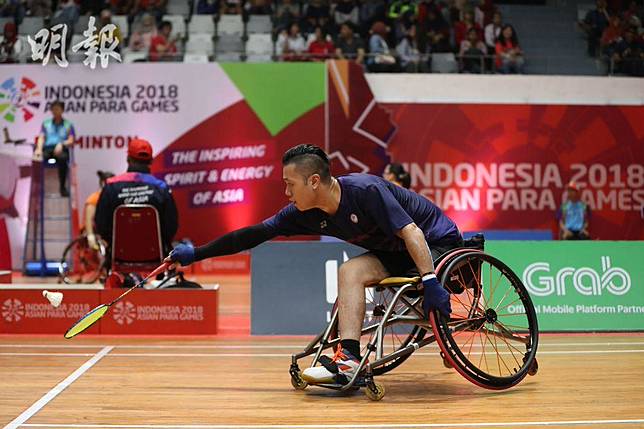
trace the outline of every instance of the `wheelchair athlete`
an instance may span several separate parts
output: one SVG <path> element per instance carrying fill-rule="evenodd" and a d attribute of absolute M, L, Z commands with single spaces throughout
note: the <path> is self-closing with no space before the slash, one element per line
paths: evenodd
<path fill-rule="evenodd" d="M 430 309 L 436 309 L 446 316 L 451 313 L 450 296 L 436 278 L 432 259 L 448 250 L 462 245 L 462 237 L 456 224 L 428 199 L 374 175 L 356 173 L 338 177 L 331 176 L 328 157 L 320 147 L 302 144 L 289 149 L 282 158 L 285 193 L 291 203 L 274 215 L 261 223 L 234 231 L 200 247 L 183 244 L 176 246 L 165 261 L 179 263 L 184 266 L 206 258 L 231 254 L 254 247 L 279 235 L 324 235 L 333 236 L 365 248 L 368 252 L 347 261 L 339 268 L 338 285 L 339 327 L 341 346 L 332 359 L 321 359 L 322 365 L 304 370 L 302 378 L 310 383 L 343 383 L 352 378 L 360 362 L 360 338 L 365 312 L 365 286 L 389 277 L 405 275 L 416 268 L 421 275 L 424 288 L 424 310 L 427 316 Z"/>

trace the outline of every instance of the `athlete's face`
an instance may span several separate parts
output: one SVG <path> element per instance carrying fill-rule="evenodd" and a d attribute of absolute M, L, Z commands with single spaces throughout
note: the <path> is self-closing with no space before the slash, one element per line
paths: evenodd
<path fill-rule="evenodd" d="M 298 171 L 295 164 L 289 164 L 283 167 L 283 179 L 286 185 L 285 194 L 291 202 L 293 202 L 298 210 L 303 211 L 314 208 L 317 196 L 316 191 L 320 184 L 320 180 L 319 175 L 315 174 L 307 178 L 302 172 Z"/>
<path fill-rule="evenodd" d="M 383 173 L 382 177 L 386 180 L 391 182 L 395 181 L 395 175 L 391 172 L 390 167 L 391 166 L 387 165 Z"/>
<path fill-rule="evenodd" d="M 61 106 L 57 104 L 50 108 L 53 116 L 57 121 L 61 119 L 59 118 L 62 118 L 63 110 Z"/>
<path fill-rule="evenodd" d="M 567 199 L 573 202 L 575 202 L 579 200 L 579 193 L 577 190 L 570 188 L 568 188 L 567 191 Z"/>

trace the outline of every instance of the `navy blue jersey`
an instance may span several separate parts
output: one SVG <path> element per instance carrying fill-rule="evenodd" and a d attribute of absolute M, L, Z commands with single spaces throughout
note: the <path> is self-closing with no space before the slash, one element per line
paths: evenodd
<path fill-rule="evenodd" d="M 374 175 L 355 173 L 337 178 L 341 188 L 341 199 L 337 212 L 332 216 L 319 209 L 300 211 L 291 203 L 272 217 L 263 222 L 275 235 L 322 235 L 333 236 L 369 250 L 400 251 L 406 249 L 404 241 L 395 234 L 405 226 L 413 222 L 422 230 L 429 244 L 459 240 L 461 236 L 456 224 L 448 217 L 432 202 L 412 191 L 405 189 Z"/>

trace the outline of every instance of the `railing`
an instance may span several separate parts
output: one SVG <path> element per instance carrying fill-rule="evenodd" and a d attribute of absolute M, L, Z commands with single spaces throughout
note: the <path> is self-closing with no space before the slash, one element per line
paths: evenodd
<path fill-rule="evenodd" d="M 495 55 L 467 55 L 461 56 L 451 53 L 438 53 L 434 54 L 421 54 L 405 65 L 397 55 L 390 55 L 395 59 L 395 63 L 375 63 L 379 55 L 365 54 L 363 64 L 367 72 L 446 73 L 500 74 L 505 72 L 497 68 Z M 218 53 L 206 54 L 202 61 L 191 60 L 187 62 L 212 62 L 216 61 L 225 62 L 252 62 L 260 58 L 262 62 L 321 62 L 327 59 L 337 59 L 336 55 L 325 57 L 318 56 L 307 53 L 293 54 L 283 54 L 259 52 L 247 51 L 229 51 Z M 604 56 L 596 60 L 596 68 L 593 74 L 613 76 L 644 76 L 644 60 L 638 59 L 628 59 L 618 60 Z M 561 73 L 561 61 L 574 60 L 566 56 L 523 56 L 524 64 L 510 73 L 516 73 L 524 69 L 526 74 L 550 74 Z M 167 58 L 164 62 L 184 62 L 187 56 L 194 54 L 200 56 L 204 54 L 183 52 Z M 21 56 L 21 63 L 32 64 L 30 55 L 26 54 Z M 135 62 L 149 62 L 147 55 L 138 54 Z M 127 51 L 122 51 L 123 62 L 132 62 L 127 56 Z M 83 59 L 77 57 L 69 63 L 82 63 Z M 110 59 L 110 67 L 116 63 L 113 59 Z M 49 64 L 55 63 L 52 57 Z M 356 60 L 347 56 L 351 60 Z M 555 64 L 560 66 L 555 68 Z"/>

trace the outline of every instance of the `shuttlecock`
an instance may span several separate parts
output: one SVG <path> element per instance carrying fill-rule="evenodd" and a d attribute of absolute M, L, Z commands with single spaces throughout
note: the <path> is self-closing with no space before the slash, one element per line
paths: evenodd
<path fill-rule="evenodd" d="M 53 292 L 45 290 L 44 289 L 42 293 L 44 297 L 48 299 L 52 306 L 56 308 L 60 305 L 63 299 L 63 293 L 59 292 Z"/>

